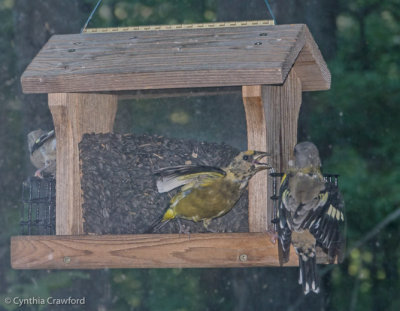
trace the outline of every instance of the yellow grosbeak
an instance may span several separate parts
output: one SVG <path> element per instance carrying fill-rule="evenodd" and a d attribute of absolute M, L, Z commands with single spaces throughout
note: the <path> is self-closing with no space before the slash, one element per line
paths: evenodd
<path fill-rule="evenodd" d="M 158 176 L 157 185 L 159 193 L 167 192 L 178 187 L 181 187 L 179 192 L 170 200 L 169 206 L 162 218 L 157 224 L 163 223 L 175 218 L 181 218 L 191 220 L 195 222 L 202 221 L 206 228 L 212 219 L 223 215 L 230 211 L 238 200 L 246 188 L 250 178 L 260 171 L 270 168 L 270 164 L 259 162 L 269 154 L 262 152 L 250 150 L 240 153 L 235 157 L 227 167 L 221 168 L 206 166 L 199 166 L 189 165 L 165 168 L 160 170 L 156 175 Z M 158 226 L 153 226 L 153 230 Z"/>
<path fill-rule="evenodd" d="M 344 223 L 344 203 L 336 185 L 325 181 L 320 169 L 321 165 L 318 150 L 312 142 L 304 142 L 296 145 L 294 151 L 295 160 L 289 168 L 288 172 L 283 176 L 280 188 L 280 197 L 278 209 L 278 231 L 279 251 L 281 264 L 289 260 L 290 243 L 294 246 L 299 258 L 299 284 L 303 286 L 304 295 L 312 291 L 318 294 L 320 290 L 316 264 L 316 245 L 320 246 L 329 256 L 332 263 L 337 255 L 339 261 L 343 259 L 344 239 L 341 229 Z"/>

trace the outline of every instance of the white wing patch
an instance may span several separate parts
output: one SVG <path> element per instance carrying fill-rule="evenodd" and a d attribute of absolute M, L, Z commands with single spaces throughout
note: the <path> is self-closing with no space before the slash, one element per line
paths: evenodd
<path fill-rule="evenodd" d="M 163 177 L 157 180 L 157 184 L 156 182 L 157 188 L 159 193 L 163 193 L 168 192 L 187 183 L 188 181 L 182 178 L 180 178 L 177 176 L 170 176 L 166 177 Z"/>

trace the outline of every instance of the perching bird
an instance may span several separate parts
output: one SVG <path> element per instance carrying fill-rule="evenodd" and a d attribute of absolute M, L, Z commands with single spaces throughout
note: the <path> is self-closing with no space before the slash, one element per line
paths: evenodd
<path fill-rule="evenodd" d="M 165 222 L 175 218 L 181 218 L 191 220 L 195 222 L 202 221 L 206 229 L 212 219 L 223 215 L 230 211 L 238 200 L 246 188 L 250 178 L 260 171 L 270 168 L 270 164 L 259 162 L 269 154 L 264 152 L 249 150 L 240 153 L 235 157 L 227 167 L 223 168 L 190 165 L 165 168 L 156 173 L 158 177 L 157 184 L 158 191 L 161 193 L 167 192 L 178 187 L 181 187 L 180 191 L 170 200 L 169 206 L 162 218 L 157 221 L 148 232 L 152 232 L 161 226 Z"/>
<path fill-rule="evenodd" d="M 303 142 L 296 145 L 294 149 L 294 163 L 289 163 L 288 172 L 283 176 L 280 188 L 280 197 L 278 209 L 278 230 L 279 252 L 281 264 L 289 260 L 290 243 L 292 243 L 299 258 L 299 282 L 302 286 L 305 295 L 312 291 L 318 294 L 320 290 L 316 264 L 316 246 L 320 246 L 328 254 L 330 262 L 334 262 L 336 256 L 339 262 L 343 259 L 344 247 L 344 237 L 342 233 L 342 228 L 344 224 L 344 203 L 336 185 L 325 181 L 320 169 L 321 163 L 317 147 L 312 142 Z"/>
<path fill-rule="evenodd" d="M 30 154 L 30 159 L 32 163 L 37 169 L 35 173 L 35 177 L 43 178 L 43 172 L 54 176 L 56 171 L 56 139 L 54 130 L 47 132 L 40 129 L 30 132 L 28 135 L 28 147 Z"/>

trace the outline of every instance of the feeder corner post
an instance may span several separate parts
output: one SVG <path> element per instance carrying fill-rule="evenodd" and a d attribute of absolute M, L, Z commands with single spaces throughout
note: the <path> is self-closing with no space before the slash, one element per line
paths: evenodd
<path fill-rule="evenodd" d="M 52 114 L 57 140 L 56 199 L 56 235 L 77 235 L 84 234 L 83 226 L 82 207 L 81 176 L 79 154 L 79 144 L 84 133 L 104 133 L 112 131 L 117 108 L 117 101 L 118 97 L 115 95 L 88 93 L 50 93 L 48 96 L 48 103 Z"/>
<path fill-rule="evenodd" d="M 283 85 L 268 85 L 242 86 L 242 94 L 246 115 L 248 143 L 248 149 L 263 151 L 267 151 L 271 154 L 270 163 L 277 172 L 282 172 L 286 170 L 288 162 L 292 155 L 293 148 L 297 141 L 297 127 L 298 119 L 302 98 L 302 87 L 301 82 L 294 70 L 291 70 Z M 272 182 L 271 178 L 268 178 L 269 171 L 263 171 L 254 176 L 249 183 L 249 228 L 250 232 L 264 232 L 271 229 L 271 221 L 273 217 L 273 202 L 269 199 L 273 196 Z"/>

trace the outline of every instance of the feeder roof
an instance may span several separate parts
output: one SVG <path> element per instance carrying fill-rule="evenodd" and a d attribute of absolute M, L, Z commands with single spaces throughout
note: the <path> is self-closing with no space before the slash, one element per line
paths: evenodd
<path fill-rule="evenodd" d="M 330 73 L 322 56 L 307 26 L 302 24 L 294 25 L 252 25 L 233 27 L 138 31 L 126 31 L 99 33 L 89 33 L 52 36 L 24 72 L 21 79 L 23 91 L 27 93 L 54 93 L 120 91 L 178 88 L 279 84 L 284 82 L 292 67 L 301 81 L 303 91 L 325 90 L 330 88 Z"/>

